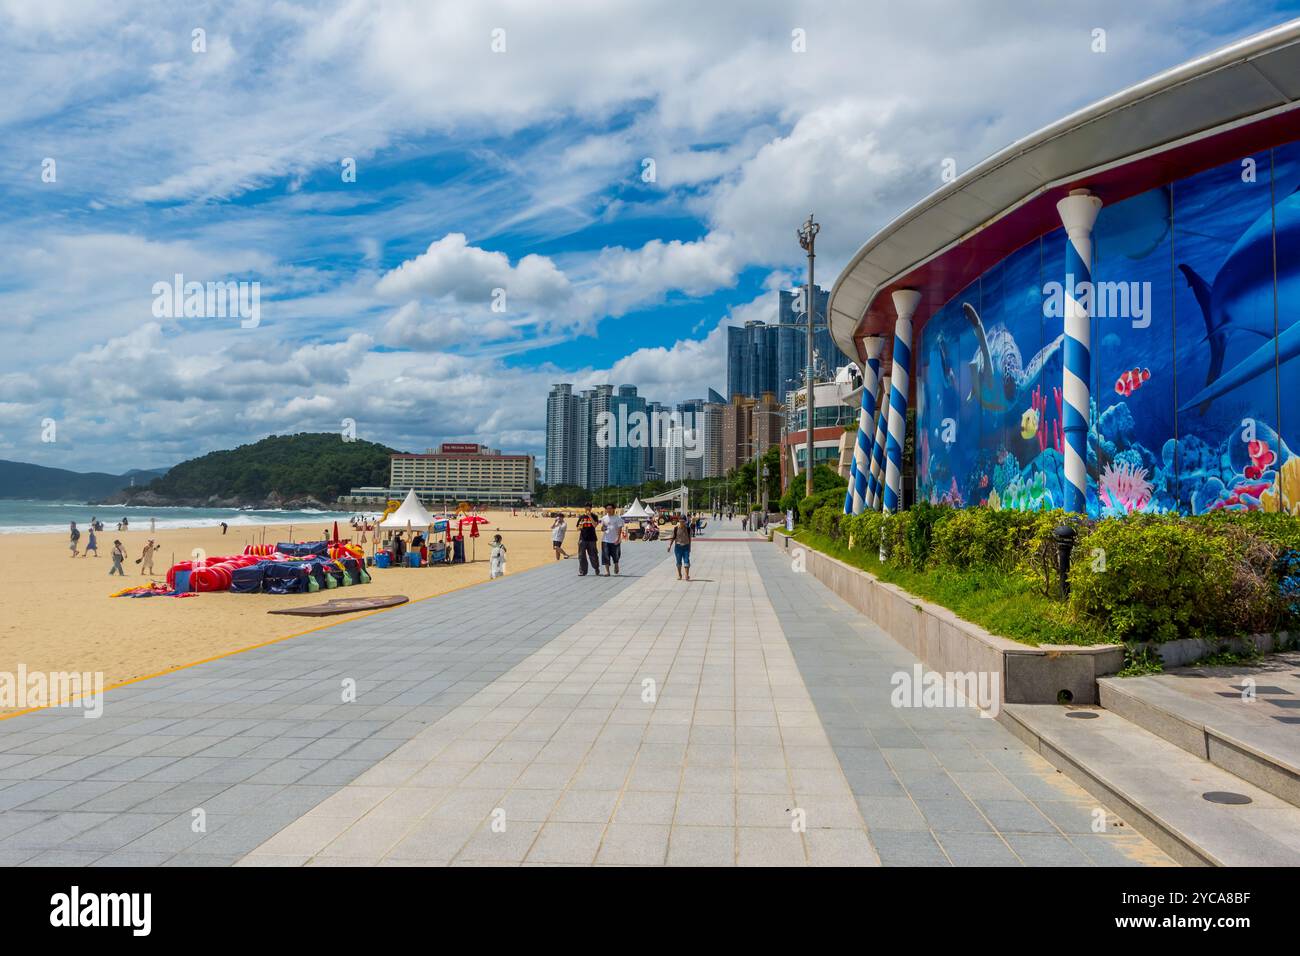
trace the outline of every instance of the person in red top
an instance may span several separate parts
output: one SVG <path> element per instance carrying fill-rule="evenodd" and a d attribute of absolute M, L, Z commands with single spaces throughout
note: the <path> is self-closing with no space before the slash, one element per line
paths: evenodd
<path fill-rule="evenodd" d="M 596 576 L 600 576 L 599 563 L 597 548 L 597 534 L 599 523 L 592 510 L 592 506 L 589 502 L 585 507 L 583 514 L 579 516 L 575 523 L 578 530 L 578 541 L 579 575 L 584 577 L 588 572 L 588 563 L 595 572 Z"/>

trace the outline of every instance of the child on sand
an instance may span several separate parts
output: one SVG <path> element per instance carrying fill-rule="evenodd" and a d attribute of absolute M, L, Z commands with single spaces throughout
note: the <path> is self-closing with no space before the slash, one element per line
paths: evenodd
<path fill-rule="evenodd" d="M 551 527 L 552 541 L 556 561 L 570 557 L 564 550 L 563 546 L 567 531 L 567 525 L 562 513 L 557 513 Z"/>
<path fill-rule="evenodd" d="M 82 555 L 83 558 L 89 555 L 93 550 L 97 559 L 99 557 L 97 545 L 97 540 L 93 521 L 88 531 L 88 542 Z"/>
<path fill-rule="evenodd" d="M 491 580 L 504 575 L 505 571 L 506 555 L 507 550 L 502 541 L 501 534 L 495 534 L 490 547 L 489 570 L 489 576 Z"/>

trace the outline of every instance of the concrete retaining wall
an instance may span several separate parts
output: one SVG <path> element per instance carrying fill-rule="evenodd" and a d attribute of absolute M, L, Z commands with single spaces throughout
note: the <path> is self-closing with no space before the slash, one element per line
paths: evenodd
<path fill-rule="evenodd" d="M 1186 666 L 1218 652 L 1225 647 L 1230 651 L 1239 654 L 1257 653 L 1265 654 L 1292 648 L 1297 644 L 1298 636 L 1289 632 L 1282 632 L 1278 634 L 1261 634 L 1217 640 L 1209 640 L 1194 638 L 1182 639 L 1161 643 L 1150 642 L 1142 645 L 1159 656 L 1166 668 Z"/>
<path fill-rule="evenodd" d="M 778 532 L 773 539 L 775 546 L 787 551 L 802 550 L 805 570 L 870 619 L 934 671 L 945 673 L 998 673 L 1003 703 L 1054 703 L 1094 704 L 1098 703 L 1097 678 L 1118 672 L 1123 667 L 1124 649 L 1119 643 L 1086 647 L 1056 646 L 1032 647 L 991 634 L 979 626 L 960 619 L 950 610 L 923 600 L 864 571 L 801 544 Z"/>

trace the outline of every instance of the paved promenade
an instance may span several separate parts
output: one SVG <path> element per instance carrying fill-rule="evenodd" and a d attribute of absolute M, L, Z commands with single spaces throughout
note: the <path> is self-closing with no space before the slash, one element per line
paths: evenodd
<path fill-rule="evenodd" d="M 662 545 L 627 543 L 622 578 L 580 578 L 569 560 L 108 692 L 103 718 L 88 721 L 74 711 L 47 711 L 0 722 L 0 865 L 589 865 L 1068 865 L 1168 863 L 1163 854 L 1112 816 L 1094 833 L 1095 802 L 994 722 L 969 709 L 895 709 L 889 705 L 890 677 L 915 663 L 909 654 L 765 542 L 703 539 L 694 546 L 695 582 L 679 583 Z M 739 528 L 718 530 L 713 537 L 742 538 Z"/>

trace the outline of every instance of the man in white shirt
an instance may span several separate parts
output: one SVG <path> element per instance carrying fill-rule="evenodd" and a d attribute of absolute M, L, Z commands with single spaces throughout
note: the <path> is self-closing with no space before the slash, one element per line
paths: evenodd
<path fill-rule="evenodd" d="M 599 524 L 602 529 L 601 560 L 606 576 L 610 576 L 610 566 L 612 562 L 613 574 L 618 574 L 621 554 L 621 542 L 624 535 L 624 519 L 615 513 L 615 506 L 608 503 L 605 507 L 605 514 L 600 520 Z"/>

